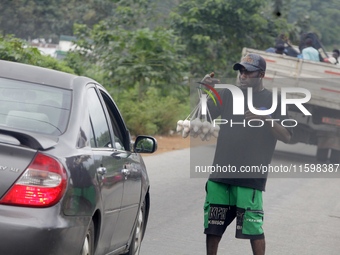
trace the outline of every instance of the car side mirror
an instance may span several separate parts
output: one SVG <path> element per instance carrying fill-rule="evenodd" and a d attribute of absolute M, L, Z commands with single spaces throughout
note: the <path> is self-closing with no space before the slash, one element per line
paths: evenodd
<path fill-rule="evenodd" d="M 157 141 L 155 138 L 148 136 L 137 136 L 137 137 L 133 146 L 134 150 L 134 152 L 139 153 L 152 153 L 156 151 L 157 149 Z"/>

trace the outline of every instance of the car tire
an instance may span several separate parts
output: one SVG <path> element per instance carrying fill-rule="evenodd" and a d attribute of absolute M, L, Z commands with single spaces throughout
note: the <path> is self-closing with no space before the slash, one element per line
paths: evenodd
<path fill-rule="evenodd" d="M 94 253 L 94 224 L 92 220 L 91 221 L 91 222 L 85 236 L 83 245 L 81 250 L 80 255 L 93 255 Z"/>
<path fill-rule="evenodd" d="M 129 251 L 122 255 L 138 255 L 140 251 L 142 239 L 143 239 L 145 228 L 144 226 L 145 222 L 145 201 L 144 201 L 141 207 L 137 216 L 136 228 L 135 226 L 133 237 L 130 246 Z"/>
<path fill-rule="evenodd" d="M 335 164 L 340 163 L 340 151 L 332 149 L 331 151 L 330 162 L 331 163 Z"/>
<path fill-rule="evenodd" d="M 326 162 L 328 158 L 328 153 L 329 149 L 322 149 L 318 148 L 317 150 L 316 159 L 321 162 Z"/>

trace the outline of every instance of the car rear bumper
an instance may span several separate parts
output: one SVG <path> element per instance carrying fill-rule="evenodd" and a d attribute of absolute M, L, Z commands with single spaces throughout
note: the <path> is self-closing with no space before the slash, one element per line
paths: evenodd
<path fill-rule="evenodd" d="M 85 233 L 90 217 L 70 217 L 59 214 L 60 210 L 58 203 L 57 205 L 49 208 L 29 208 L 0 205 L 0 254 L 12 255 L 25 254 L 44 255 L 79 254 L 83 243 Z"/>

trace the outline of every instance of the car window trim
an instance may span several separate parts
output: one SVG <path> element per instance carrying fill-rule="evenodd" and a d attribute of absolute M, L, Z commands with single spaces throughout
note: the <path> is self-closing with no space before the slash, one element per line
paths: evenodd
<path fill-rule="evenodd" d="M 123 139 L 125 141 L 122 141 L 124 145 L 125 151 L 130 151 L 130 136 L 127 128 L 119 110 L 115 102 L 112 100 L 110 95 L 103 89 L 102 89 L 100 85 L 98 85 L 96 86 L 100 94 L 101 100 L 102 98 L 104 105 L 105 103 L 105 108 L 107 112 L 108 116 L 108 118 L 110 118 L 110 114 L 108 112 L 105 101 L 102 95 L 103 92 L 108 98 L 112 104 L 114 108 L 114 110 L 117 114 L 116 122 L 117 122 L 118 127 L 122 133 Z M 114 134 L 113 129 L 113 128 L 111 125 L 113 134 Z"/>
<path fill-rule="evenodd" d="M 86 94 L 89 89 L 94 88 L 95 91 L 97 95 L 103 110 L 106 121 L 106 122 L 108 126 L 110 137 L 112 147 L 108 149 L 116 149 L 115 146 L 115 142 L 110 121 L 108 121 L 108 116 L 106 108 L 106 105 L 104 108 L 103 104 L 103 100 L 101 96 L 102 95 L 99 95 L 97 87 L 95 83 L 88 83 L 86 86 Z M 101 149 L 105 149 L 109 147 L 98 147 L 97 142 L 96 135 L 94 131 L 91 116 L 89 111 L 89 116 L 93 133 L 95 140 L 96 147 L 95 148 Z M 92 149 L 94 149 L 93 147 Z"/>
<path fill-rule="evenodd" d="M 94 148 L 91 148 L 93 152 L 94 151 L 101 151 L 114 152 L 119 151 L 119 150 L 115 148 L 105 147 L 98 147 Z"/>
<path fill-rule="evenodd" d="M 93 126 L 92 120 L 89 112 L 89 119 L 91 128 L 91 132 L 92 132 L 94 138 L 95 148 L 99 148 L 97 146 L 97 141 Z M 90 140 L 90 144 L 91 146 L 91 142 Z M 90 138 L 91 140 L 91 135 Z"/>

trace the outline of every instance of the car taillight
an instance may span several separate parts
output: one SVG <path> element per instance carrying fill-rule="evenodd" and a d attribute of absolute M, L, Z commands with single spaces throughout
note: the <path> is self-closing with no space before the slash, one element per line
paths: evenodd
<path fill-rule="evenodd" d="M 38 153 L 34 160 L 25 171 L 19 179 L 0 202 L 1 204 L 16 205 L 38 207 L 45 207 L 55 205 L 61 198 L 65 191 L 67 183 L 67 174 L 62 164 L 55 159 L 43 154 Z"/>

